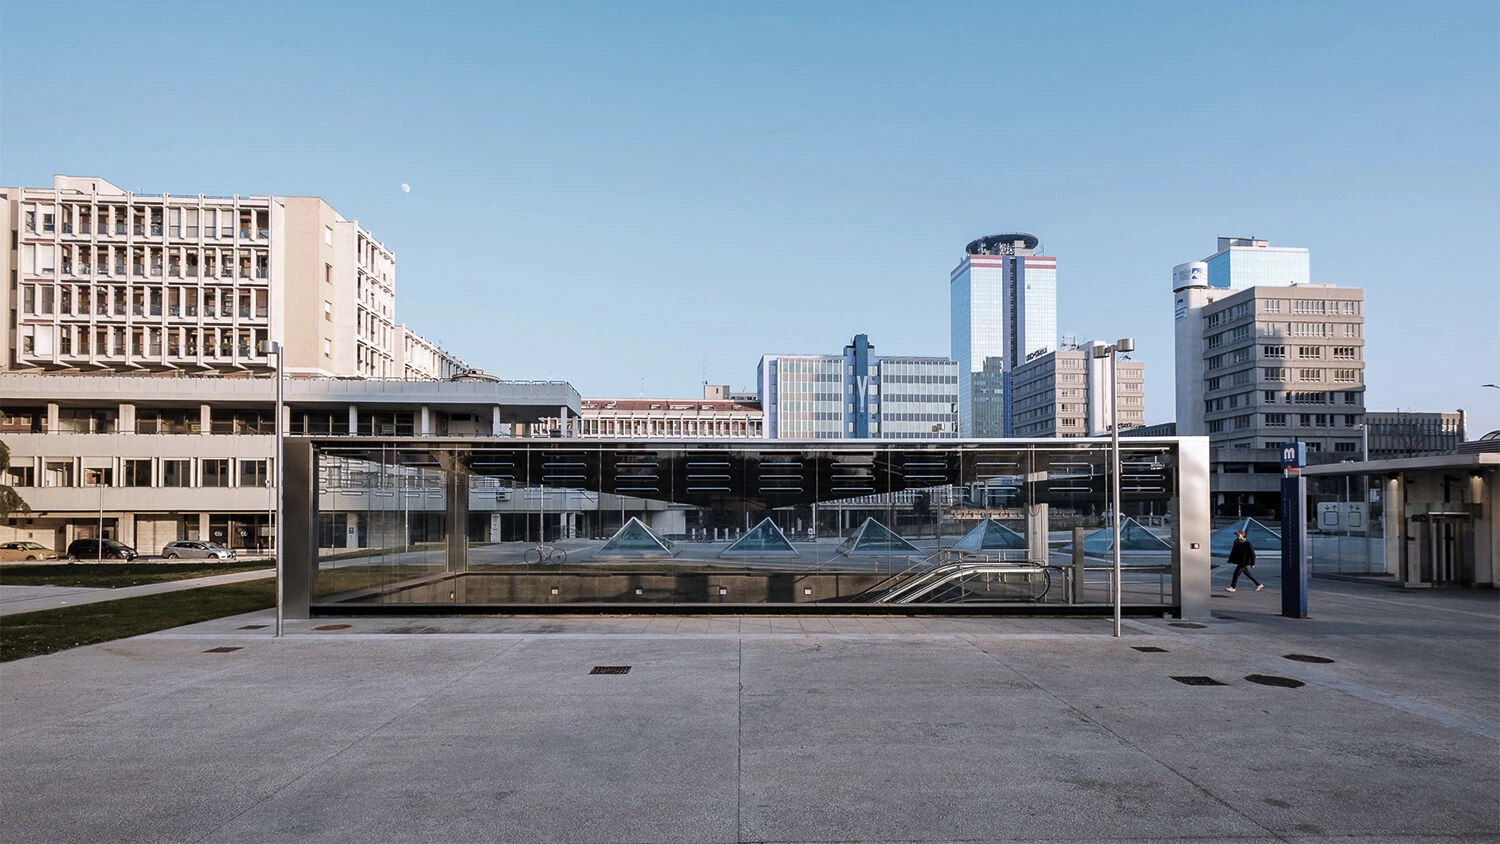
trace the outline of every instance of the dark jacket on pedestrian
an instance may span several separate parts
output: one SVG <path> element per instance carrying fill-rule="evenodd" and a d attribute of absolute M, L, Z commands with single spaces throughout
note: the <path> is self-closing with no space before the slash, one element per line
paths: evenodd
<path fill-rule="evenodd" d="M 1255 550 L 1248 539 L 1238 538 L 1234 541 L 1227 561 L 1232 565 L 1253 567 L 1255 563 Z"/>

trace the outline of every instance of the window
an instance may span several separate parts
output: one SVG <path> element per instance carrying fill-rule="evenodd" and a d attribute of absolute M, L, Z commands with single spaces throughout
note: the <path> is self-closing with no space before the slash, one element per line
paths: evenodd
<path fill-rule="evenodd" d="M 1275 381 L 1283 381 L 1286 377 L 1286 368 L 1282 367 L 1268 367 L 1263 369 L 1263 375 L 1266 380 Z"/>
<path fill-rule="evenodd" d="M 124 486 L 129 487 L 152 487 L 152 461 L 148 459 L 125 459 L 124 464 Z"/>
<path fill-rule="evenodd" d="M 30 466 L 11 466 L 8 471 L 6 484 L 13 487 L 31 487 L 35 486 L 35 478 L 34 467 Z"/>
<path fill-rule="evenodd" d="M 1284 358 L 1286 355 L 1285 346 L 1281 345 L 1268 345 L 1262 347 L 1262 356 L 1269 358 Z"/>
<path fill-rule="evenodd" d="M 1322 347 L 1317 346 L 1298 346 L 1298 358 L 1311 359 L 1321 358 Z"/>
<path fill-rule="evenodd" d="M 1314 368 L 1302 368 L 1298 370 L 1298 379 L 1304 381 L 1321 381 L 1323 378 L 1323 370 Z"/>
<path fill-rule="evenodd" d="M 1351 453 L 1356 451 L 1356 444 L 1352 442 L 1339 442 L 1335 444 L 1334 451 L 1338 453 Z"/>
<path fill-rule="evenodd" d="M 1359 404 L 1358 399 L 1359 393 L 1356 392 L 1349 391 L 1344 393 L 1344 404 Z"/>
<path fill-rule="evenodd" d="M 1224 429 L 1222 420 L 1213 420 L 1208 422 L 1208 430 L 1210 434 L 1218 433 L 1222 433 Z"/>
<path fill-rule="evenodd" d="M 1336 359 L 1351 360 L 1357 359 L 1356 347 L 1343 346 L 1341 347 L 1333 347 L 1332 357 Z"/>
<path fill-rule="evenodd" d="M 325 244 L 332 245 L 333 241 L 333 230 L 331 226 L 325 226 L 325 237 L 324 235 Z"/>
<path fill-rule="evenodd" d="M 323 310 L 325 321 L 333 321 L 333 307 L 330 301 L 325 300 Z"/>
<path fill-rule="evenodd" d="M 1276 402 L 1277 391 L 1272 390 L 1268 390 L 1263 392 L 1263 403 L 1270 404 Z"/>
<path fill-rule="evenodd" d="M 239 487 L 268 487 L 268 460 L 240 460 L 240 468 Z"/>
<path fill-rule="evenodd" d="M 202 477 L 202 487 L 230 487 L 230 467 L 228 459 L 203 459 L 201 463 Z"/>
<path fill-rule="evenodd" d="M 162 487 L 190 487 L 192 483 L 191 461 L 184 459 L 162 459 Z"/>
<path fill-rule="evenodd" d="M 1281 300 L 1265 300 L 1263 304 L 1263 310 L 1267 313 L 1280 313 L 1282 309 L 1281 306 Z"/>
<path fill-rule="evenodd" d="M 323 355 L 326 357 L 331 357 L 332 349 L 331 340 L 325 339 L 323 342 Z"/>
<path fill-rule="evenodd" d="M 324 280 L 328 284 L 333 284 L 332 273 L 332 268 L 330 264 L 325 264 Z"/>
<path fill-rule="evenodd" d="M 1268 427 L 1285 427 L 1287 423 L 1287 415 L 1283 413 L 1269 413 L 1265 415 L 1265 425 Z"/>
<path fill-rule="evenodd" d="M 1358 382 L 1358 371 L 1354 369 L 1335 369 L 1333 380 L 1337 382 Z"/>

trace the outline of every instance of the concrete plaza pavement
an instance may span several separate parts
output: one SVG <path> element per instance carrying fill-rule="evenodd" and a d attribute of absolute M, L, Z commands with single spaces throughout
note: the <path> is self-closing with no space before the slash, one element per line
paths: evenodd
<path fill-rule="evenodd" d="M 1407 590 L 1314 578 L 1308 619 L 1281 618 L 1275 578 L 1265 592 L 1222 592 L 1228 571 L 1215 571 L 1214 619 L 1199 625 L 1128 619 L 1122 640 L 1111 637 L 1108 619 L 760 616 L 339 618 L 288 621 L 286 636 L 273 639 L 267 611 L 0 665 L 0 841 L 562 841 L 575 842 L 862 841 L 1500 841 L 1500 592 Z M 1253 675 L 1302 683 L 1295 688 L 1252 682 Z M 626 674 L 591 674 L 594 666 L 630 666 Z M 1204 677 L 1224 685 L 1186 685 L 1173 677 Z"/>

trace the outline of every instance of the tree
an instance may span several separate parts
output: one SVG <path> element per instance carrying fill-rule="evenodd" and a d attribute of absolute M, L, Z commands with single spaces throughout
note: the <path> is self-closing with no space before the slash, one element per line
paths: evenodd
<path fill-rule="evenodd" d="M 29 505 L 10 485 L 0 484 L 0 519 L 6 518 L 13 512 L 28 513 L 31 509 Z M 8 446 L 0 440 L 0 479 L 4 479 L 9 469 L 10 461 L 10 454 Z M 4 421 L 5 415 L 0 412 L 0 424 Z"/>

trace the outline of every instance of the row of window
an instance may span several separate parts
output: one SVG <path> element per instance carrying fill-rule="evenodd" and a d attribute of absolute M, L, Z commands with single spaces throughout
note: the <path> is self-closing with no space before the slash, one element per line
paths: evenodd
<path fill-rule="evenodd" d="M 264 459 L 190 458 L 128 458 L 120 460 L 118 476 L 114 465 L 88 465 L 106 462 L 89 458 L 72 458 L 53 460 L 43 458 L 41 478 L 41 487 L 208 488 L 254 487 L 264 488 L 269 485 L 271 461 Z M 33 465 L 11 466 L 8 471 L 8 484 L 15 487 L 37 487 L 39 479 Z"/>

